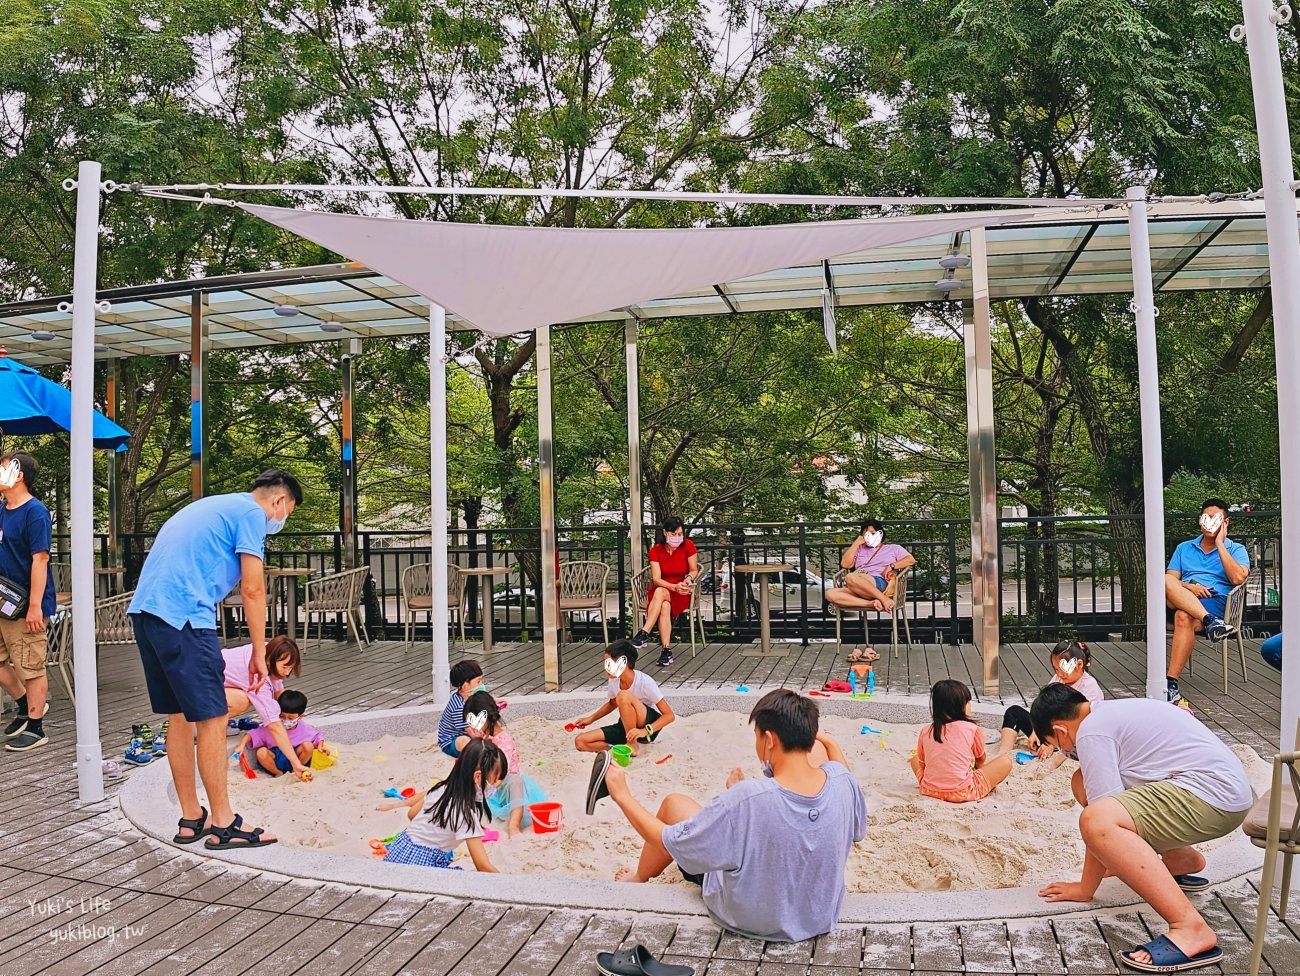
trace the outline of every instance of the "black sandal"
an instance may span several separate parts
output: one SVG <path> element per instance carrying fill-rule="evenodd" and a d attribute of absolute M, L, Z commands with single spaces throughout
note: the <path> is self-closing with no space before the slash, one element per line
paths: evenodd
<path fill-rule="evenodd" d="M 211 835 L 205 843 L 205 848 L 211 850 L 219 850 L 253 848 L 275 844 L 276 840 L 263 840 L 264 827 L 248 831 L 241 828 L 243 820 L 241 815 L 235 815 L 230 825 L 224 828 L 213 826 L 210 831 Z"/>
<path fill-rule="evenodd" d="M 605 976 L 694 976 L 695 970 L 688 966 L 663 963 L 659 961 L 642 945 L 638 944 L 634 948 L 615 952 L 600 952 L 596 954 L 597 969 Z"/>
<path fill-rule="evenodd" d="M 178 832 L 173 839 L 173 843 L 185 845 L 192 844 L 212 832 L 213 828 L 206 825 L 208 821 L 208 811 L 202 807 L 200 817 L 193 819 L 182 818 L 178 820 Z M 189 836 L 183 836 L 179 833 L 179 829 L 188 829 L 194 832 Z"/>

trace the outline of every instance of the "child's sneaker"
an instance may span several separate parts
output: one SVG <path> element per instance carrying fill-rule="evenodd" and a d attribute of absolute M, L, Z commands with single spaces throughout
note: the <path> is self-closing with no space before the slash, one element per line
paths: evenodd
<path fill-rule="evenodd" d="M 130 764 L 139 766 L 149 764 L 154 758 L 152 750 L 145 748 L 141 737 L 137 734 L 141 726 L 133 726 L 133 735 L 129 745 L 124 754 L 124 760 Z"/>
<path fill-rule="evenodd" d="M 161 756 L 166 755 L 167 739 L 169 728 L 169 719 L 164 719 L 160 733 L 153 738 L 152 749 L 153 753 L 157 756 Z"/>
<path fill-rule="evenodd" d="M 138 725 L 133 725 L 133 739 L 139 739 L 142 749 L 152 753 L 154 748 L 155 737 L 151 727 L 148 723 L 142 723 Z"/>
<path fill-rule="evenodd" d="M 241 734 L 238 720 L 230 719 L 227 724 L 226 733 L 228 737 L 236 736 Z"/>
<path fill-rule="evenodd" d="M 237 723 L 238 729 L 241 733 L 250 731 L 261 727 L 260 721 L 252 718 L 245 717 L 239 719 Z"/>

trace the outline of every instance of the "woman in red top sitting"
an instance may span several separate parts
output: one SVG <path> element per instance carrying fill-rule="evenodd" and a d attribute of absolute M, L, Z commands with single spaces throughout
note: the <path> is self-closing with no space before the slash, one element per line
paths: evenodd
<path fill-rule="evenodd" d="M 653 583 L 649 596 L 644 626 L 631 640 L 638 649 L 647 645 L 656 624 L 660 633 L 661 649 L 658 666 L 668 666 L 674 663 L 670 644 L 672 620 L 689 608 L 691 592 L 699 571 L 697 551 L 695 546 L 685 535 L 681 518 L 667 517 L 662 524 L 664 542 L 652 546 L 649 555 Z"/>

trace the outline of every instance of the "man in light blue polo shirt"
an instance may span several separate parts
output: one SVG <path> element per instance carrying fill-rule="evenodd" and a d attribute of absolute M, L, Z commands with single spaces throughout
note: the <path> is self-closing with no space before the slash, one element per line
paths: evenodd
<path fill-rule="evenodd" d="M 1227 538 L 1229 523 L 1227 503 L 1223 499 L 1211 498 L 1203 503 L 1199 522 L 1201 535 L 1177 545 L 1168 567 L 1165 582 L 1167 605 L 1174 609 L 1174 631 L 1167 674 L 1167 695 L 1169 701 L 1180 704 L 1183 700 L 1179 687 L 1179 678 L 1191 655 L 1197 633 L 1202 631 L 1211 642 L 1221 641 L 1237 633 L 1224 620 L 1227 596 L 1230 590 L 1246 581 L 1251 565 L 1246 547 Z"/>
<path fill-rule="evenodd" d="M 153 712 L 169 716 L 168 760 L 183 814 L 174 841 L 188 845 L 211 833 L 207 848 L 257 847 L 275 839 L 241 827 L 242 820 L 232 812 L 227 791 L 225 666 L 217 630 L 218 603 L 239 583 L 253 650 L 249 669 L 254 688 L 266 679 L 264 552 L 266 535 L 278 533 L 303 497 L 298 480 L 285 472 L 270 469 L 257 477 L 251 492 L 212 496 L 194 502 L 171 517 L 162 527 L 146 559 L 129 609 Z M 199 803 L 195 781 L 196 735 L 198 767 L 212 810 L 210 815 Z"/>

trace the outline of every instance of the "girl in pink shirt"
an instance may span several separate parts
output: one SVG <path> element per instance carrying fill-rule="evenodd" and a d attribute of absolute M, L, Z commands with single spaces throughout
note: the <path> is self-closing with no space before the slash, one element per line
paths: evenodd
<path fill-rule="evenodd" d="M 488 691 L 474 692 L 466 701 L 464 711 L 467 737 L 490 739 L 506 757 L 508 770 L 503 782 L 493 790 L 485 790 L 485 798 L 494 819 L 507 821 L 507 833 L 511 838 L 532 822 L 528 807 L 546 800 L 545 791 L 530 778 L 522 773 L 518 747 L 512 735 L 506 728 L 495 700 Z"/>
<path fill-rule="evenodd" d="M 936 682 L 931 691 L 932 723 L 924 728 L 919 735 L 916 749 L 910 757 L 910 764 L 917 777 L 921 794 L 954 803 L 975 801 L 987 796 L 1011 771 L 1014 757 L 1005 753 L 989 760 L 986 756 L 982 728 L 970 720 L 971 692 L 965 684 L 951 679 Z"/>

